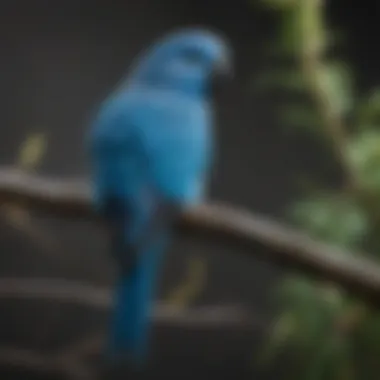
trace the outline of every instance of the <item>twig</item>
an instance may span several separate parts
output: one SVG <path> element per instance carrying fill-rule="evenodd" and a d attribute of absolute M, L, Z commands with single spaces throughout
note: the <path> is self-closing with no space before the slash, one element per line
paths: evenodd
<path fill-rule="evenodd" d="M 239 252 L 294 269 L 301 270 L 312 275 L 316 275 L 339 284 L 351 292 L 364 298 L 380 307 L 380 267 L 377 263 L 316 241 L 305 235 L 260 216 L 220 204 L 208 204 L 187 212 L 181 220 L 178 227 L 182 232 L 201 235 L 205 235 L 209 238 L 215 237 L 218 243 L 223 242 L 229 243 L 235 248 L 235 252 Z M 0 205 L 5 203 L 14 202 L 61 217 L 83 218 L 89 220 L 96 219 L 91 207 L 89 185 L 83 180 L 61 180 L 47 179 L 18 172 L 13 169 L 2 168 L 0 172 Z"/>
<path fill-rule="evenodd" d="M 24 278 L 26 277 L 16 278 L 0 278 L 0 300 L 9 299 L 26 299 L 53 300 L 56 302 L 68 303 L 104 309 L 109 307 L 111 302 L 110 295 L 110 289 L 101 287 L 86 283 L 54 278 Z"/>
<path fill-rule="evenodd" d="M 92 369 L 86 365 L 86 359 L 93 355 L 98 355 L 102 347 L 103 335 L 100 332 L 75 342 L 55 353 L 43 354 L 34 351 L 9 347 L 0 347 L 0 367 L 10 367 L 54 375 L 59 375 L 74 380 L 86 380 L 94 377 Z M 109 289 L 87 284 L 53 278 L 49 279 L 35 278 L 1 278 L 0 283 L 0 300 L 13 299 L 32 299 L 47 300 L 51 302 L 62 302 L 77 303 L 83 306 L 104 309 L 109 308 L 111 301 Z M 218 328 L 224 329 L 228 328 L 250 330 L 257 329 L 263 330 L 268 328 L 263 320 L 259 320 L 245 309 L 235 305 L 206 306 L 185 310 L 174 307 L 166 303 L 157 302 L 154 308 L 152 317 L 154 318 L 155 323 L 175 325 L 185 328 L 204 328 L 208 330 Z"/>
<path fill-rule="evenodd" d="M 66 347 L 61 350 L 55 355 L 56 361 L 68 363 L 82 359 L 94 353 L 99 352 L 102 346 L 104 339 L 104 333 L 100 332 L 86 337 L 85 338 L 70 344 Z"/>
<path fill-rule="evenodd" d="M 107 309 L 111 303 L 111 289 L 86 283 L 54 278 L 0 278 L 0 300 L 11 299 L 32 299 L 45 300 L 53 302 L 59 302 L 70 303 L 88 307 Z M 254 328 L 260 326 L 261 329 L 264 325 L 246 310 L 236 305 L 208 306 L 187 309 L 183 310 L 164 302 L 157 302 L 154 308 L 152 317 L 155 319 L 156 323 L 164 324 L 177 325 L 190 328 L 224 328 L 228 327 L 237 328 Z"/>
<path fill-rule="evenodd" d="M 91 369 L 84 365 L 81 360 L 75 359 L 69 362 L 65 361 L 57 360 L 57 358 L 52 355 L 45 355 L 36 351 L 13 347 L 0 347 L 0 368 L 8 367 L 15 368 L 24 371 L 35 372 L 41 374 L 45 374 L 54 377 L 58 376 L 74 380 L 87 380 L 91 377 Z"/>
<path fill-rule="evenodd" d="M 95 218 L 90 203 L 90 193 L 88 185 L 85 181 L 79 180 L 64 180 L 40 178 L 13 168 L 4 168 L 0 170 L 0 205 L 14 203 L 33 208 L 38 211 L 46 212 L 61 217 L 68 217 L 81 219 Z"/>

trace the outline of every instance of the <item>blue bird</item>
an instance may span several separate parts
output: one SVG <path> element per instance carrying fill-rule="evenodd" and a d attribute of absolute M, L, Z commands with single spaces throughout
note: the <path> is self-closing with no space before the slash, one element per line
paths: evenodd
<path fill-rule="evenodd" d="M 174 222 L 184 209 L 202 201 L 206 189 L 214 153 L 213 118 L 211 99 L 211 89 L 214 77 L 230 74 L 232 67 L 231 49 L 224 39 L 216 33 L 200 28 L 190 28 L 173 32 L 161 39 L 140 56 L 128 75 L 117 88 L 101 105 L 90 127 L 89 138 L 92 186 L 95 207 L 105 220 L 110 233 L 111 252 L 116 262 L 118 272 L 114 296 L 114 307 L 110 324 L 106 357 L 109 362 L 122 361 L 142 366 L 146 359 L 151 309 L 155 295 L 156 282 L 163 256 Z"/>

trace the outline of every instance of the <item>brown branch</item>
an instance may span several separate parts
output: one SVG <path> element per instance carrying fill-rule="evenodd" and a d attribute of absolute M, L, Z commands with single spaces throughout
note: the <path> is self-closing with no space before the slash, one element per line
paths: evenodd
<path fill-rule="evenodd" d="M 111 303 L 111 289 L 94 285 L 87 283 L 54 278 L 23 278 L 0 278 L 0 300 L 13 299 L 34 299 L 82 305 L 83 306 L 103 309 L 107 309 Z M 157 302 L 154 308 L 152 317 L 154 318 L 156 323 L 164 324 L 177 325 L 190 328 L 224 328 L 228 327 L 237 328 L 263 328 L 264 324 L 245 310 L 237 305 L 205 306 L 194 308 L 184 309 L 180 309 L 165 302 Z"/>
<path fill-rule="evenodd" d="M 96 377 L 91 367 L 86 364 L 88 358 L 99 353 L 101 349 L 103 340 L 103 333 L 98 333 L 75 342 L 54 353 L 43 354 L 34 351 L 11 347 L 0 347 L 0 367 L 9 367 L 52 375 L 57 375 L 74 380 L 87 380 Z M 36 278 L 0 278 L 0 300 L 13 299 L 30 299 L 47 300 L 53 302 L 60 302 L 77 303 L 83 306 L 105 309 L 111 305 L 110 289 L 89 284 L 54 278 L 50 279 Z M 208 306 L 186 309 L 178 309 L 166 303 L 157 302 L 154 308 L 152 316 L 156 324 L 165 324 L 176 325 L 182 328 L 204 328 L 208 330 L 218 328 L 225 330 L 226 328 L 243 329 L 249 330 L 254 329 L 267 329 L 265 322 L 256 318 L 241 307 L 234 305 Z"/>
<path fill-rule="evenodd" d="M 95 353 L 99 352 L 103 346 L 104 338 L 104 332 L 98 332 L 98 333 L 87 336 L 80 340 L 70 344 L 59 351 L 55 356 L 55 361 L 63 363 L 71 363 L 75 361 L 79 361 Z"/>
<path fill-rule="evenodd" d="M 260 216 L 220 204 L 208 204 L 187 212 L 180 221 L 179 226 L 180 231 L 187 233 L 205 235 L 209 238 L 215 237 L 218 243 L 230 243 L 239 252 L 294 269 L 301 270 L 309 274 L 315 275 L 337 283 L 351 292 L 364 298 L 380 307 L 380 266 L 376 263 L 316 241 L 305 235 Z M 62 217 L 85 218 L 89 220 L 97 219 L 91 208 L 89 188 L 88 184 L 82 180 L 56 180 L 37 177 L 10 169 L 2 168 L 0 172 L 0 205 L 12 202 Z"/>
<path fill-rule="evenodd" d="M 58 376 L 59 378 L 63 377 L 68 379 L 77 380 L 84 380 L 95 379 L 90 368 L 83 363 L 82 360 L 76 358 L 70 361 L 63 361 L 50 354 L 46 355 L 32 350 L 13 347 L 0 347 L 0 367 L 14 368 L 20 370 L 45 374 L 54 377 Z"/>

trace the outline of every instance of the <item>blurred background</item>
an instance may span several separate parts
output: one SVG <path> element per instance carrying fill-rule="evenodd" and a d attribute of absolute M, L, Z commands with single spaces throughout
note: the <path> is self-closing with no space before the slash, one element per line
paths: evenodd
<path fill-rule="evenodd" d="M 211 0 L 67 1 L 15 1 L 3 3 L 0 15 L 0 91 L 1 100 L 0 161 L 3 166 L 16 165 L 24 170 L 61 178 L 86 176 L 88 165 L 83 145 L 85 127 L 91 113 L 126 72 L 133 57 L 160 35 L 180 26 L 203 25 L 222 31 L 232 42 L 236 57 L 236 78 L 229 88 L 216 99 L 219 143 L 218 162 L 211 189 L 211 198 L 276 218 L 306 231 L 315 237 L 353 252 L 365 250 L 375 258 L 380 244 L 380 132 L 378 127 L 380 119 L 380 57 L 377 50 L 379 4 L 374 0 L 365 0 L 359 3 L 352 0 L 238 0 L 224 3 Z M 240 255 L 234 247 L 224 247 L 216 241 L 200 241 L 190 236 L 179 236 L 167 256 L 159 293 L 159 302 L 173 305 L 186 313 L 217 305 L 229 310 L 243 310 L 250 322 L 221 324 L 201 322 L 175 323 L 164 317 L 158 319 L 154 329 L 149 376 L 170 379 L 225 379 L 376 380 L 380 372 L 380 317 L 377 311 L 333 285 L 276 267 L 269 262 Z M 6 289 L 12 281 L 46 279 L 37 286 L 49 288 L 49 279 L 59 279 L 105 289 L 113 278 L 113 266 L 105 253 L 105 239 L 91 223 L 62 220 L 14 206 L 3 206 L 0 217 L 0 371 L 5 379 L 59 378 L 44 369 L 44 363 L 27 356 L 32 352 L 55 356 L 75 348 L 78 342 L 91 342 L 105 329 L 107 309 L 100 301 L 87 304 L 15 295 Z"/>

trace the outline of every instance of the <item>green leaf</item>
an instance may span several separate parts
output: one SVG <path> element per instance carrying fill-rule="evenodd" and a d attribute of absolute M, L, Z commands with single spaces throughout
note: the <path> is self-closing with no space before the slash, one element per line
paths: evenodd
<path fill-rule="evenodd" d="M 380 130 L 373 128 L 363 130 L 353 137 L 349 142 L 347 146 L 347 153 L 348 157 L 355 169 L 362 188 L 366 189 L 374 193 L 380 193 Z"/>
<path fill-rule="evenodd" d="M 342 62 L 333 62 L 322 66 L 318 74 L 320 83 L 326 94 L 328 100 L 333 106 L 334 111 L 340 116 L 346 115 L 352 109 L 354 102 L 353 89 L 352 76 L 348 66 Z"/>
<path fill-rule="evenodd" d="M 269 337 L 270 338 L 266 340 L 266 344 L 260 352 L 257 358 L 257 364 L 261 365 L 265 365 L 275 358 L 279 351 L 283 348 L 294 333 L 297 327 L 296 322 L 295 316 L 290 312 L 283 312 L 275 321 Z"/>
<path fill-rule="evenodd" d="M 367 214 L 353 201 L 347 198 L 340 196 L 330 196 L 326 195 L 298 202 L 294 207 L 292 211 L 292 217 L 298 224 L 307 230 L 314 236 L 331 243 L 344 247 L 350 247 L 354 246 L 362 241 L 369 230 L 370 225 Z"/>
<path fill-rule="evenodd" d="M 323 287 L 314 283 L 307 279 L 295 278 L 290 277 L 285 281 L 279 294 L 282 298 L 282 302 L 284 309 L 291 313 L 295 321 L 295 325 L 297 329 L 293 331 L 292 336 L 294 341 L 302 345 L 308 345 L 318 338 L 322 332 L 331 325 L 333 316 L 340 312 L 344 304 L 342 296 L 336 289 L 328 287 Z M 333 292 L 336 297 L 330 297 Z"/>
<path fill-rule="evenodd" d="M 356 108 L 356 120 L 358 125 L 363 129 L 380 123 L 380 88 L 375 88 L 366 100 L 360 101 Z"/>
<path fill-rule="evenodd" d="M 17 164 L 22 168 L 26 170 L 31 170 L 35 168 L 41 161 L 44 155 L 46 148 L 47 143 L 45 133 L 32 133 L 27 136 L 25 140 L 22 144 L 20 150 Z"/>

